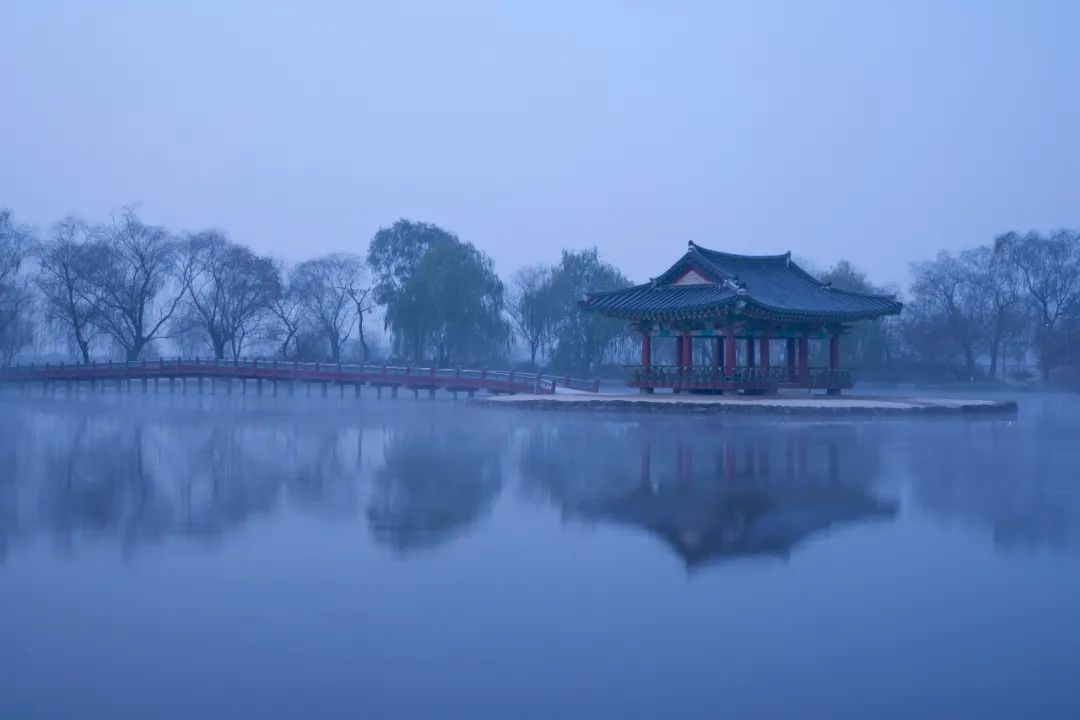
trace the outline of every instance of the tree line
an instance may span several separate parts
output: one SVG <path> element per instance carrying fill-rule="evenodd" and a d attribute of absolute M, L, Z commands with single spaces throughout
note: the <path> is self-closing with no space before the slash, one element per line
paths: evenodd
<path fill-rule="evenodd" d="M 1080 233 L 1069 229 L 1051 232 L 1003 233 L 991 242 L 956 253 L 941 251 L 934 259 L 912 263 L 912 279 L 902 316 L 857 326 L 843 345 L 848 364 L 893 375 L 913 375 L 961 381 L 1023 379 L 1035 372 L 1044 382 L 1056 378 L 1074 385 L 1080 378 L 1075 342 L 1080 325 Z M 864 292 L 885 292 L 843 261 L 821 276 L 835 287 Z"/>
<path fill-rule="evenodd" d="M 374 233 L 364 253 L 336 253 L 292 264 L 260 254 L 212 229 L 174 234 L 129 209 L 102 224 L 66 217 L 43 233 L 17 222 L 10 211 L 0 209 L 0 363 L 9 364 L 31 348 L 62 348 L 84 363 L 96 358 L 136 359 L 172 355 L 232 358 L 255 356 L 307 361 L 381 360 L 440 366 L 507 363 L 519 349 L 531 365 L 563 372 L 592 373 L 605 366 L 636 362 L 637 340 L 624 323 L 581 311 L 577 304 L 587 290 L 612 290 L 632 285 L 624 274 L 592 250 L 564 250 L 556 264 L 522 267 L 504 284 L 487 254 L 438 225 L 402 219 Z M 1064 229 L 1049 234 L 1009 232 L 982 246 L 914 263 L 903 315 L 856 325 L 842 342 L 843 364 L 883 377 L 914 375 L 961 380 L 1023 376 L 1033 366 L 1044 379 L 1076 372 L 1075 338 L 1080 320 L 1080 233 Z M 817 276 L 838 289 L 884 293 L 848 262 L 843 260 Z M 372 327 L 372 315 L 382 320 L 381 327 Z"/>
<path fill-rule="evenodd" d="M 0 210 L 0 361 L 8 365 L 28 349 L 61 348 L 82 363 L 101 357 L 129 360 L 167 355 L 204 356 L 226 359 L 254 356 L 306 361 L 385 360 L 442 365 L 508 362 L 517 335 L 532 332 L 534 362 L 540 349 L 553 354 L 562 370 L 595 368 L 625 335 L 618 323 L 583 314 L 576 304 L 587 288 L 626 286 L 629 281 L 592 251 L 565 252 L 558 266 L 534 270 L 536 283 L 523 295 L 516 284 L 509 292 L 487 254 L 437 225 L 402 219 L 374 234 L 365 254 L 335 253 L 291 264 L 260 254 L 213 229 L 174 234 L 127 209 L 107 222 L 94 224 L 68 216 L 43 233 L 17 222 L 9 210 Z M 370 317 L 377 313 L 383 318 L 382 334 L 370 327 Z M 388 346 L 375 348 L 372 340 L 386 340 Z M 542 286 L 542 306 L 533 307 Z"/>

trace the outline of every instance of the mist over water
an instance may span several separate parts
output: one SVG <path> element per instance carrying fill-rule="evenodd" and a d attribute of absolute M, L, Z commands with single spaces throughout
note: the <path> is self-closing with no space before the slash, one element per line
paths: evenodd
<path fill-rule="evenodd" d="M 1080 405 L 1072 396 L 1023 397 L 1019 420 L 818 422 L 520 412 L 442 400 L 111 394 L 48 398 L 6 393 L 0 403 L 0 717 L 903 717 L 1077 717 L 1080 708 L 1074 670 L 1080 631 L 1074 620 L 1080 581 L 1080 462 L 1072 448 Z"/>

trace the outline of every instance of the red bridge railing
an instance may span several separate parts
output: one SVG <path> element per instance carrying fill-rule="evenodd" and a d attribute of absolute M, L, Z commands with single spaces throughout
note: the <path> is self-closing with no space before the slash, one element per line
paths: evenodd
<path fill-rule="evenodd" d="M 0 368 L 0 381 L 9 383 L 208 378 L 302 382 L 430 390 L 441 389 L 457 392 L 484 390 L 497 393 L 553 394 L 557 385 L 596 392 L 598 381 L 552 376 L 509 370 L 422 367 L 381 364 L 315 363 L 262 360 L 242 360 L 165 359 L 148 361 L 98 362 L 87 364 L 60 364 L 28 365 Z"/>

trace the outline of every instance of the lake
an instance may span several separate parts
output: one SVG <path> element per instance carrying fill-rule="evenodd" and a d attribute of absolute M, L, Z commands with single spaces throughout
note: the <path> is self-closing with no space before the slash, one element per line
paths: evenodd
<path fill-rule="evenodd" d="M 618 416 L 480 408 L 445 400 L 108 395 L 47 398 L 0 394 L 0 718 L 1003 718 L 1080 718 L 1080 397 L 1022 395 L 1017 419 L 844 422 L 768 421 L 738 417 Z"/>

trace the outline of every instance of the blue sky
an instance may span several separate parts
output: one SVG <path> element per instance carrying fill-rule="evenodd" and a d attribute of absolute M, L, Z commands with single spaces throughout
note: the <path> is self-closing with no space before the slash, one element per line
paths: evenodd
<path fill-rule="evenodd" d="M 658 273 L 683 251 L 687 238 L 716 249 L 765 254 L 789 249 L 821 266 L 848 257 L 880 283 L 905 281 L 910 261 L 990 240 L 998 232 L 1076 226 L 1080 204 L 1080 55 L 1074 50 L 1080 5 L 1066 2 L 399 2 L 62 2 L 7 0 L 0 11 L 0 203 L 42 228 L 69 211 L 96 220 L 129 203 L 139 203 L 146 218 L 178 230 L 217 226 L 261 251 L 295 259 L 330 251 L 363 251 L 375 230 L 402 216 L 441 224 L 490 253 L 504 275 L 524 264 L 555 261 L 561 248 L 596 246 L 636 281 Z"/>

